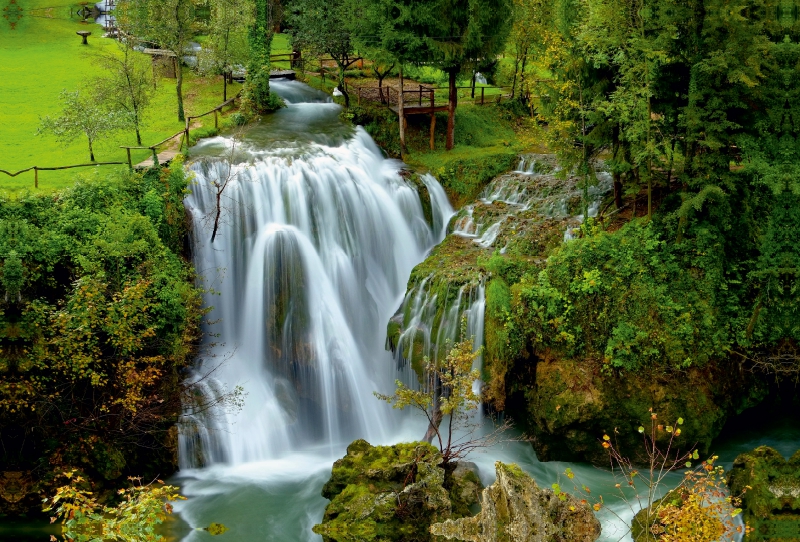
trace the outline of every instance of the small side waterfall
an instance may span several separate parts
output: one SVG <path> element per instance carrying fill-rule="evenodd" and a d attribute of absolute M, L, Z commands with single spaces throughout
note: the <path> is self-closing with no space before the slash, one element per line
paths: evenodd
<path fill-rule="evenodd" d="M 321 446 L 339 446 L 357 438 L 383 440 L 388 420 L 371 391 L 391 389 L 391 382 L 379 366 L 392 363 L 383 348 L 384 325 L 402 297 L 410 271 L 442 237 L 452 211 L 442 190 L 432 177 L 424 179 L 432 198 L 433 224 L 427 224 L 417 192 L 398 174 L 401 163 L 385 159 L 374 143 L 360 127 L 353 133 L 308 134 L 309 141 L 287 140 L 269 145 L 258 139 L 259 133 L 245 136 L 242 144 L 220 137 L 207 144 L 232 151 L 227 160 L 214 157 L 192 164 L 196 183 L 185 203 L 193 221 L 195 265 L 208 290 L 207 303 L 214 307 L 208 318 L 215 343 L 207 343 L 192 376 L 199 401 L 186 404 L 181 426 L 180 462 L 183 469 L 220 463 L 239 464 L 278 458 L 288 452 Z M 334 124 L 340 107 L 299 83 L 273 82 L 273 88 L 292 104 L 272 117 L 281 126 L 327 115 Z M 245 391 L 242 411 L 233 415 L 216 403 L 236 386 Z M 221 210 L 220 230 L 212 244 L 211 233 L 218 204 Z M 223 192 L 216 187 L 228 181 Z"/>

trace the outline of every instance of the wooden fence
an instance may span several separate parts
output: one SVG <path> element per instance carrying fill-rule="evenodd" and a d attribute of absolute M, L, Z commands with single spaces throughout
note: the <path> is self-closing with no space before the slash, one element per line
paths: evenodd
<path fill-rule="evenodd" d="M 189 116 L 185 117 L 185 125 L 184 129 L 151 146 L 119 146 L 127 150 L 127 162 L 130 169 L 133 169 L 131 154 L 131 150 L 151 150 L 153 162 L 153 167 L 159 167 L 161 161 L 157 152 L 157 148 L 171 140 L 181 136 L 178 148 L 182 150 L 185 142 L 188 151 L 190 139 L 190 127 L 192 119 L 198 119 L 214 113 L 215 128 L 219 129 L 219 113 L 223 107 L 233 103 L 240 97 L 241 91 L 235 96 L 212 109 L 202 114 Z"/>
<path fill-rule="evenodd" d="M 186 117 L 185 128 L 179 132 L 151 146 L 119 146 L 127 151 L 127 162 L 130 169 L 133 169 L 131 150 L 151 150 L 153 157 L 153 162 L 155 167 L 159 166 L 159 159 L 156 149 L 165 143 L 179 136 L 183 136 L 179 148 L 182 149 L 184 141 L 188 144 L 190 132 L 190 124 L 193 119 L 198 119 L 213 113 L 215 117 L 215 128 L 219 128 L 219 122 L 218 115 L 222 108 L 232 103 L 240 97 L 241 91 L 237 95 L 214 108 L 204 113 Z M 110 162 L 97 162 L 81 164 L 53 167 L 32 166 L 15 172 L 0 169 L 0 173 L 4 173 L 10 177 L 15 177 L 23 173 L 30 171 L 34 171 L 34 184 L 35 188 L 39 188 L 39 171 L 51 171 L 87 167 L 113 165 L 124 165 L 126 162 L 121 162 L 114 161 Z"/>

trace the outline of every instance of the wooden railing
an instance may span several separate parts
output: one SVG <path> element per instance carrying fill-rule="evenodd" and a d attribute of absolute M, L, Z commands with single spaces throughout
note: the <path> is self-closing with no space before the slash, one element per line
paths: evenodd
<path fill-rule="evenodd" d="M 437 105 L 443 105 L 449 101 L 449 87 L 436 87 L 417 84 L 403 88 L 403 103 L 411 105 L 436 107 Z M 372 87 L 360 87 L 346 82 L 348 93 L 356 99 L 359 106 L 362 99 L 380 103 L 390 106 L 399 104 L 400 90 L 392 86 Z M 475 105 L 496 104 L 511 98 L 511 87 L 487 86 L 480 86 L 474 88 L 476 96 L 466 98 L 471 99 Z M 456 90 L 472 90 L 472 86 L 457 86 Z M 487 94 L 487 91 L 494 91 L 499 89 L 500 93 L 494 92 Z"/>
<path fill-rule="evenodd" d="M 84 167 L 110 165 L 121 165 L 125 162 L 96 162 L 92 163 L 54 167 L 48 167 L 34 166 L 23 169 L 13 173 L 0 168 L 0 172 L 12 177 L 14 177 L 20 174 L 33 170 L 34 174 L 35 188 L 38 188 L 38 171 L 50 171 Z"/>
<path fill-rule="evenodd" d="M 241 90 L 235 96 L 212 109 L 202 114 L 185 117 L 185 125 L 184 129 L 151 146 L 119 146 L 127 150 L 127 162 L 130 169 L 133 169 L 131 154 L 131 150 L 150 150 L 152 153 L 153 163 L 153 167 L 159 167 L 159 162 L 157 148 L 167 142 L 174 139 L 179 136 L 182 136 L 178 148 L 182 149 L 185 142 L 188 150 L 190 139 L 190 125 L 192 120 L 201 118 L 213 113 L 214 115 L 215 128 L 218 129 L 219 125 L 218 115 L 222 108 L 235 102 L 241 95 Z"/>

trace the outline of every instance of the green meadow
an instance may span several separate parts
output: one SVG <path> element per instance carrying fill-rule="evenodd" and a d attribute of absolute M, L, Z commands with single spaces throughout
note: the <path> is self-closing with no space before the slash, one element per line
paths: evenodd
<path fill-rule="evenodd" d="M 62 108 L 59 99 L 60 91 L 87 88 L 100 73 L 96 54 L 105 49 L 118 47 L 113 39 L 102 38 L 103 30 L 99 25 L 82 23 L 77 15 L 71 15 L 81 6 L 62 3 L 57 0 L 16 0 L 16 4 L 9 4 L 10 0 L 0 0 L 0 10 L 7 6 L 16 11 L 18 5 L 22 15 L 12 29 L 14 14 L 8 18 L 0 18 L 0 168 L 13 172 L 33 166 L 50 167 L 89 163 L 87 143 L 81 138 L 68 145 L 61 145 L 50 135 L 35 135 L 41 116 L 59 114 Z M 158 82 L 157 93 L 145 114 L 145 123 L 142 133 L 143 145 L 151 145 L 181 130 L 183 126 L 177 119 L 174 79 L 161 78 Z M 187 115 L 203 113 L 222 102 L 222 81 L 220 77 L 201 78 L 185 67 L 184 90 Z M 137 145 L 133 131 L 116 133 L 96 146 L 95 154 L 97 162 L 126 161 L 126 153 L 119 145 Z M 50 191 L 69 185 L 77 174 L 84 174 L 95 168 L 81 168 L 68 170 L 39 172 L 39 191 Z M 16 193 L 25 189 L 34 190 L 34 171 L 11 177 L 0 173 L 0 192 Z M 76 33 L 79 29 L 93 32 L 85 47 Z M 133 151 L 133 159 L 140 162 L 149 156 L 149 151 Z M 230 97 L 239 90 L 240 85 L 235 83 L 228 88 Z M 213 116 L 208 116 L 198 123 L 213 126 Z M 98 166 L 105 170 L 124 166 Z M 9 14 L 9 9 L 0 14 Z"/>

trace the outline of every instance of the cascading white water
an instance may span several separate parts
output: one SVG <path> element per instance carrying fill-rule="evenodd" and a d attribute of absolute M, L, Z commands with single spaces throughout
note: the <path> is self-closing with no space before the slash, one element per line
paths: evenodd
<path fill-rule="evenodd" d="M 210 293 L 205 300 L 214 307 L 209 316 L 209 332 L 217 335 L 197 364 L 192 379 L 200 381 L 201 402 L 186 405 L 181 427 L 180 460 L 182 469 L 218 463 L 237 464 L 273 459 L 312 446 L 339 446 L 359 437 L 383 441 L 388 423 L 371 391 L 387 389 L 389 359 L 383 348 L 385 324 L 404 292 L 411 269 L 442 236 L 452 211 L 441 188 L 432 177 L 424 179 L 430 193 L 434 225 L 427 225 L 417 192 L 398 175 L 401 163 L 385 159 L 367 134 L 360 128 L 353 132 L 309 136 L 310 141 L 285 139 L 266 146 L 255 134 L 239 143 L 220 137 L 205 144 L 215 149 L 232 149 L 227 160 L 219 157 L 194 162 L 195 184 L 186 202 L 194 227 L 193 247 L 196 267 Z M 276 131 L 308 119 L 339 114 L 339 106 L 297 82 L 273 82 L 273 88 L 291 104 L 274 116 Z M 221 408 L 204 406 L 240 385 L 247 395 L 241 412 L 230 414 Z M 211 241 L 219 185 L 229 180 L 221 195 L 221 220 L 215 241 Z"/>

